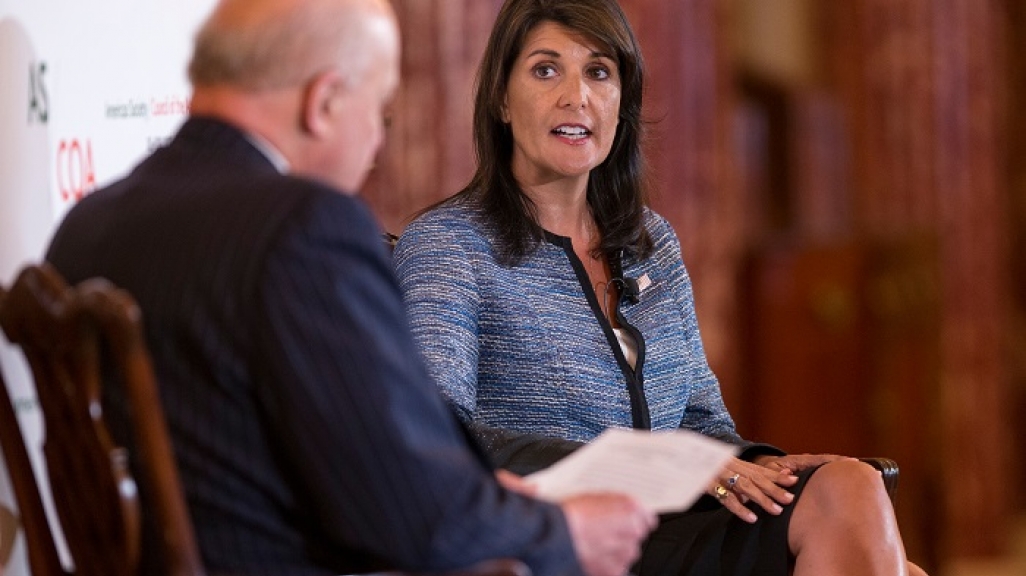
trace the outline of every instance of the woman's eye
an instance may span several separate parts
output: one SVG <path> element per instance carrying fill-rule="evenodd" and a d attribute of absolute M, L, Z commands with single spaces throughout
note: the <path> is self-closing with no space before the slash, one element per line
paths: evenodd
<path fill-rule="evenodd" d="M 534 67 L 534 73 L 536 77 L 543 78 L 549 78 L 554 76 L 556 72 L 554 67 L 550 65 L 546 64 L 542 64 Z"/>
<path fill-rule="evenodd" d="M 597 66 L 590 69 L 589 73 L 592 78 L 598 80 L 604 80 L 609 79 L 611 75 L 609 69 L 603 66 Z"/>

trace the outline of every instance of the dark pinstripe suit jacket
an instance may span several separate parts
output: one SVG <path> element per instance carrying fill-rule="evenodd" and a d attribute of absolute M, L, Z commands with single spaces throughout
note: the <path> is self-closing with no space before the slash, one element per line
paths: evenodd
<path fill-rule="evenodd" d="M 401 300 L 378 227 L 363 203 L 318 183 L 283 175 L 235 128 L 210 119 L 189 119 L 171 143 L 150 156 L 125 178 L 84 199 L 70 211 L 53 238 L 47 257 L 72 283 L 100 275 L 129 290 L 140 304 L 184 487 L 204 559 L 211 571 L 244 574 L 322 574 L 389 568 L 417 569 L 450 567 L 500 555 L 524 558 L 540 575 L 579 572 L 563 517 L 557 508 L 501 490 L 430 382 L 409 335 Z M 115 390 L 107 400 L 119 435 L 124 436 L 124 410 Z"/>

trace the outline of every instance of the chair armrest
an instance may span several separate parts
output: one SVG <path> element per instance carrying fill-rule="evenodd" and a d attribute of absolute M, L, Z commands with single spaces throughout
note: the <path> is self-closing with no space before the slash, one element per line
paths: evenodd
<path fill-rule="evenodd" d="M 886 458 L 860 458 L 860 460 L 872 466 L 881 472 L 882 479 L 887 493 L 891 500 L 892 505 L 896 500 L 899 476 L 899 469 L 898 465 L 894 460 Z"/>

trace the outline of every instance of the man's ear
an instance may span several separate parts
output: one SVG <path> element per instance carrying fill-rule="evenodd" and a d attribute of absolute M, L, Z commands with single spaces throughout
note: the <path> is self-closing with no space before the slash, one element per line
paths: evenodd
<path fill-rule="evenodd" d="M 315 137 L 320 137 L 329 133 L 334 127 L 334 119 L 339 112 L 338 108 L 345 89 L 345 81 L 337 71 L 331 70 L 319 74 L 309 81 L 303 94 L 302 109 L 302 119 L 303 129 Z"/>

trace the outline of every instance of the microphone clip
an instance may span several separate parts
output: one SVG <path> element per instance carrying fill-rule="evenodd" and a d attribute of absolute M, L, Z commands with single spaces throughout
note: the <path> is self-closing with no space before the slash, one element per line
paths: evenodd
<path fill-rule="evenodd" d="M 612 272 L 614 277 L 612 282 L 618 285 L 622 291 L 621 300 L 625 299 L 632 304 L 638 304 L 641 290 L 637 279 L 624 276 L 622 269 L 622 263 L 624 256 L 624 250 L 620 248 L 612 262 Z"/>
<path fill-rule="evenodd" d="M 621 298 L 628 300 L 632 304 L 636 304 L 639 302 L 640 290 L 637 279 L 629 277 L 619 277 L 614 280 L 622 290 Z"/>

